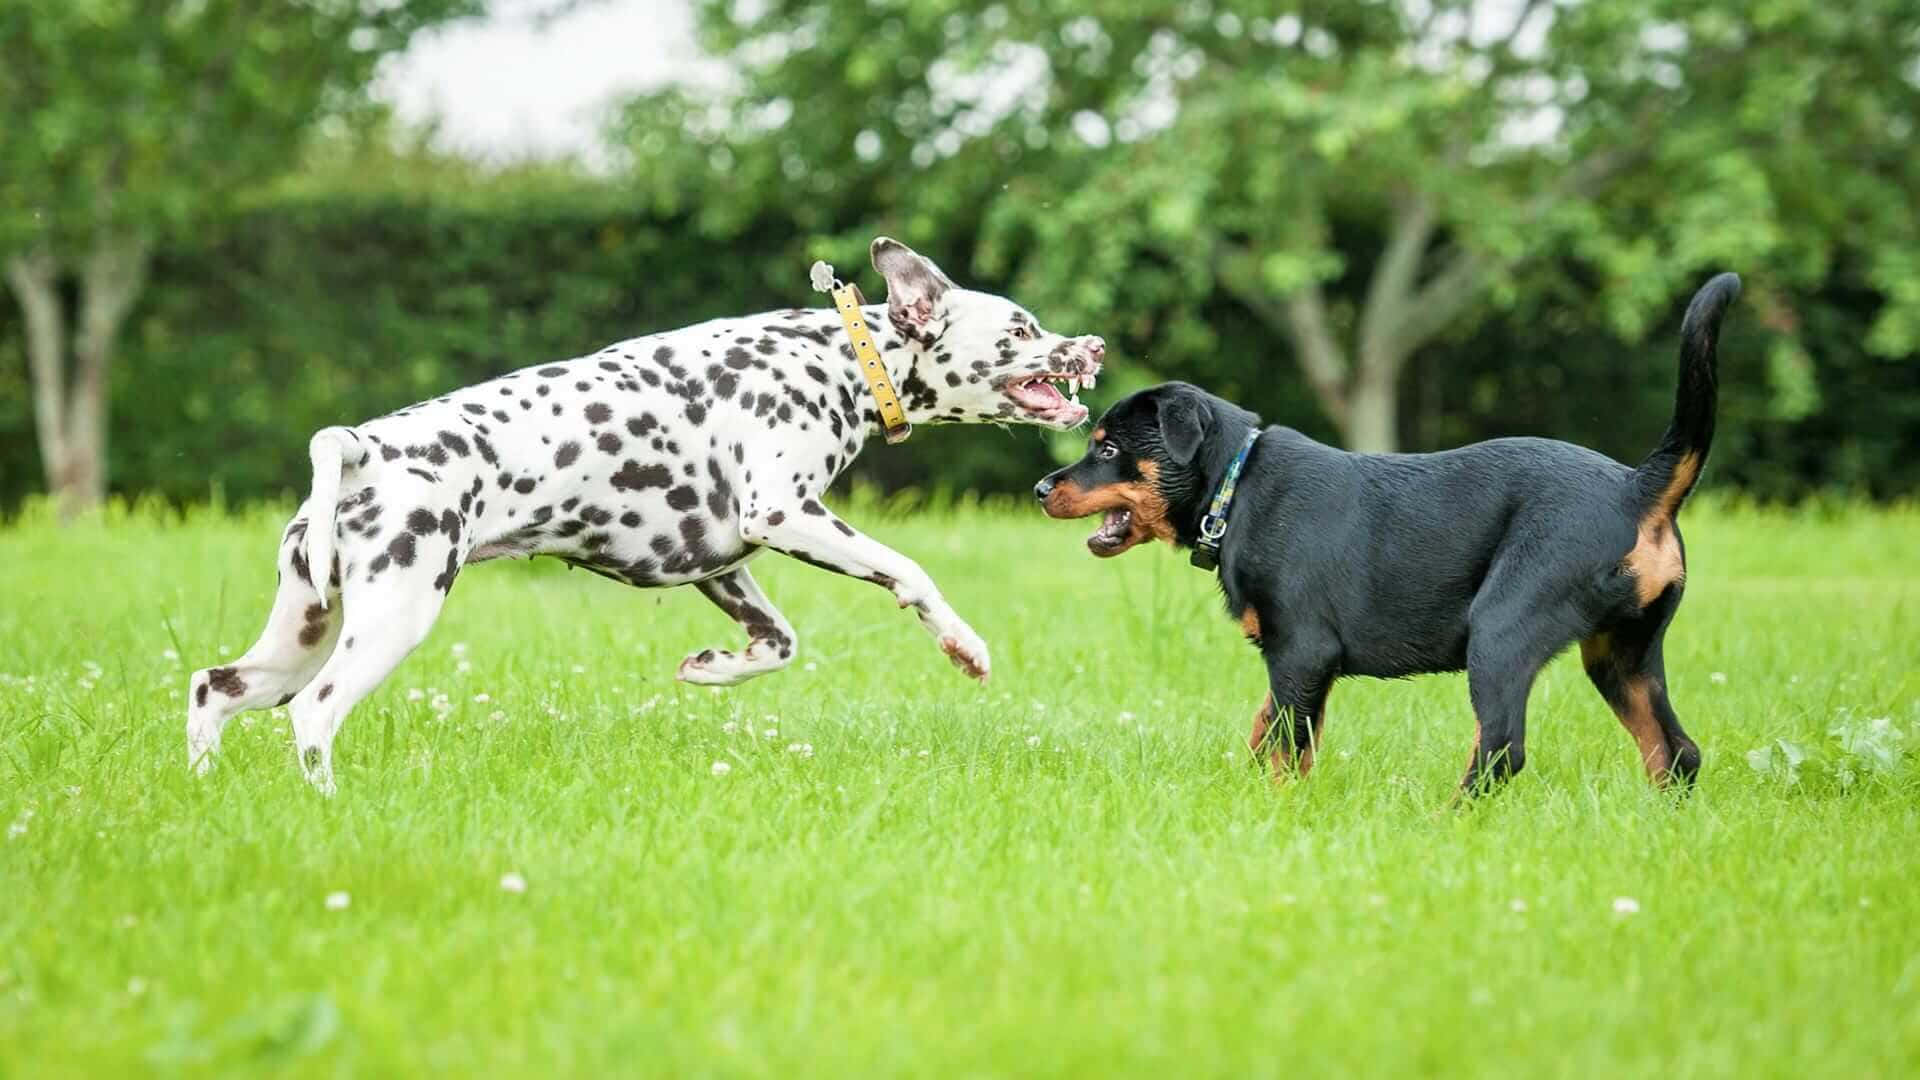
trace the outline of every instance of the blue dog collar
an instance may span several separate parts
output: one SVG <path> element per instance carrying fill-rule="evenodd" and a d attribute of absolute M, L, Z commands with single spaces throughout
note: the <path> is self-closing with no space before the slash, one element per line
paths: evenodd
<path fill-rule="evenodd" d="M 1255 427 L 1248 434 L 1212 499 L 1208 512 L 1201 520 L 1199 531 L 1200 535 L 1190 556 L 1192 565 L 1205 570 L 1217 569 L 1219 562 L 1220 541 L 1226 529 L 1227 514 L 1234 496 L 1238 477 L 1260 433 L 1259 427 Z"/>

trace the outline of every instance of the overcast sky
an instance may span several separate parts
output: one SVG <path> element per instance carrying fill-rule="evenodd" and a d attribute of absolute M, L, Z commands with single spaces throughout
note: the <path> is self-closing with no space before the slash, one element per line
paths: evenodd
<path fill-rule="evenodd" d="M 606 105 L 629 93 L 671 81 L 702 78 L 687 0 L 597 0 L 542 26 L 531 15 L 555 7 L 555 0 L 496 0 L 492 15 L 421 36 L 407 52 L 390 63 L 377 85 L 377 92 L 410 121 L 439 117 L 448 147 L 489 157 L 576 151 L 591 156 L 598 143 L 599 120 Z"/>
<path fill-rule="evenodd" d="M 440 120 L 443 143 L 450 149 L 494 159 L 531 155 L 577 154 L 592 162 L 599 157 L 601 123 L 608 105 L 633 92 L 675 81 L 710 81 L 718 78 L 717 66 L 696 51 L 690 0 L 494 0 L 490 15 L 421 36 L 407 52 L 388 64 L 375 89 L 409 121 Z M 1477 40 L 1507 32 L 1520 8 L 1518 0 L 1480 0 L 1463 23 Z M 1551 131 L 1557 117 L 1543 113 L 1535 131 L 1525 124 L 1508 132 L 1508 137 L 1525 142 Z M 1547 24 L 1542 17 L 1518 43 L 1524 53 L 1538 46 Z M 570 13 L 542 22 L 536 13 L 571 8 Z M 1427 0 L 1402 0 L 1414 9 L 1424 8 Z"/>

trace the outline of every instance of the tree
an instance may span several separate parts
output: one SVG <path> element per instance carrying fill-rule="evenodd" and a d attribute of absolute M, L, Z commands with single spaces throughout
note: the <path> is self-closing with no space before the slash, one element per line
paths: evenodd
<path fill-rule="evenodd" d="M 1020 295 L 1086 324 L 1153 319 L 1155 338 L 1198 356 L 1214 341 L 1202 299 L 1223 292 L 1289 347 L 1316 401 L 1352 448 L 1389 451 L 1399 443 L 1399 388 L 1410 357 L 1496 305 L 1532 306 L 1596 294 L 1615 329 L 1634 337 L 1710 268 L 1747 271 L 1749 300 L 1781 335 L 1769 371 L 1784 395 L 1810 392 L 1785 287 L 1819 282 L 1839 251 L 1863 252 L 1883 297 L 1870 340 L 1886 356 L 1920 345 L 1920 244 L 1912 191 L 1919 188 L 1920 8 L 1904 0 L 1767 0 L 1736 9 L 1676 0 L 1305 0 L 1287 6 L 1249 0 L 1180 5 L 1118 0 L 1072 5 L 1020 0 L 983 6 L 951 0 L 773 2 L 758 7 L 702 0 L 707 44 L 735 62 L 742 79 L 716 102 L 654 95 L 630 113 L 633 146 L 686 161 L 685 175 L 722 167 L 840 243 L 887 213 L 920 219 L 946 212 L 984 221 L 981 267 L 1013 273 Z M 1335 234 L 1358 223 L 1377 239 L 1371 259 L 1348 261 Z M 681 142 L 667 146 L 665 117 L 679 126 Z"/>
<path fill-rule="evenodd" d="M 36 432 L 47 482 L 66 517 L 95 505 L 105 496 L 108 399 L 115 342 L 145 282 L 155 244 L 288 164 L 316 122 L 353 101 L 379 63 L 424 27 L 479 10 L 484 0 L 305 0 L 295 3 L 255 3 L 244 0 L 0 0 L 0 113 L 9 118 L 0 138 L 0 266 L 22 313 L 33 386 Z"/>

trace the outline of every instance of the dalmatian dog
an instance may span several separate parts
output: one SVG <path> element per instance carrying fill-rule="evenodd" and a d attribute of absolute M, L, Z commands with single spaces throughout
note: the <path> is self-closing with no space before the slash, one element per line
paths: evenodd
<path fill-rule="evenodd" d="M 323 791 L 332 791 L 331 745 L 345 718 L 427 635 L 463 566 L 488 559 L 547 555 L 641 588 L 693 584 L 746 631 L 744 649 L 707 648 L 684 658 L 676 677 L 693 684 L 728 685 L 786 667 L 796 655 L 795 631 L 758 587 L 747 564 L 766 549 L 879 585 L 912 610 L 959 669 L 983 682 L 989 675 L 988 649 L 918 565 L 854 528 L 823 505 L 822 494 L 879 428 L 879 414 L 840 317 L 834 310 L 792 310 L 717 320 L 615 344 L 576 360 L 528 367 L 358 425 L 322 429 L 310 440 L 313 488 L 279 543 L 277 592 L 262 636 L 234 663 L 198 671 L 190 679 L 187 739 L 190 766 L 204 772 L 231 716 L 243 710 L 287 704 L 304 774 Z M 1019 422 L 1066 430 L 1087 419 L 1076 390 L 1093 385 L 1105 351 L 1102 338 L 1054 335 L 1009 299 L 956 287 L 937 265 L 883 236 L 871 245 L 871 263 L 886 282 L 886 304 L 861 309 L 911 423 Z"/>

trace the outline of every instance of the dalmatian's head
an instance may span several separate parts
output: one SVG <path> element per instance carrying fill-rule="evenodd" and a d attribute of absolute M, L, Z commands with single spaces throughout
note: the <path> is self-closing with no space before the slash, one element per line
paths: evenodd
<path fill-rule="evenodd" d="M 1030 312 L 1004 297 L 957 287 L 934 263 L 895 240 L 879 236 L 871 245 L 872 265 L 886 281 L 889 322 L 914 351 L 914 367 L 898 389 L 915 422 L 1025 422 L 1065 430 L 1085 422 L 1089 410 L 1077 401 L 1077 390 L 1093 387 L 1105 353 L 1104 341 L 1098 336 L 1068 337 L 1043 329 Z"/>

